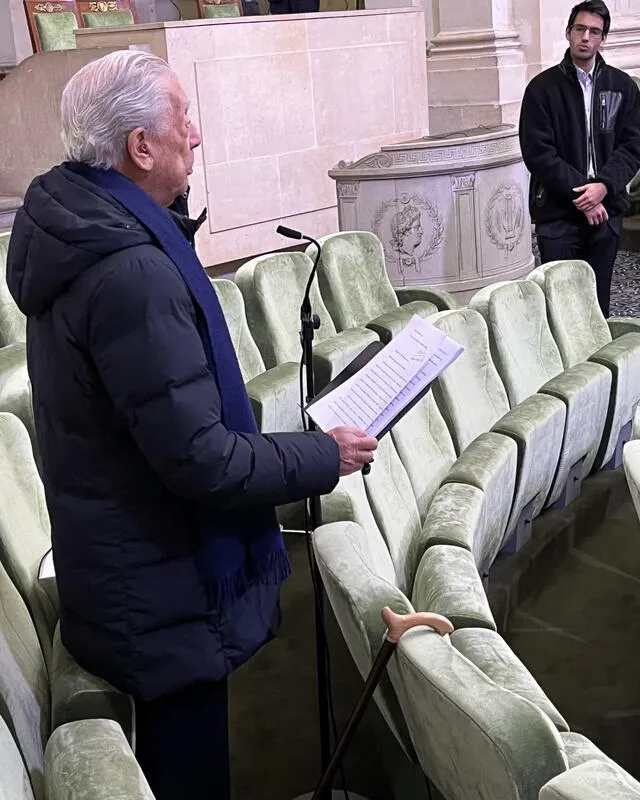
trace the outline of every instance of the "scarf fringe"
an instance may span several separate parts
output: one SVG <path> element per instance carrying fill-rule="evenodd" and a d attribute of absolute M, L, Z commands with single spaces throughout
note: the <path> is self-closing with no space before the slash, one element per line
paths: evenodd
<path fill-rule="evenodd" d="M 212 608 L 220 611 L 236 602 L 240 598 L 253 586 L 259 583 L 266 585 L 278 585 L 284 582 L 291 574 L 291 566 L 285 549 L 278 549 L 261 558 L 250 562 L 237 569 L 234 573 L 226 577 L 208 583 L 208 597 Z"/>

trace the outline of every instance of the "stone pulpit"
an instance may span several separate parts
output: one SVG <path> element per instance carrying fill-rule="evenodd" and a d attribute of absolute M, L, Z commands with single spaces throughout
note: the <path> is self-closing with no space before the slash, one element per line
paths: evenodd
<path fill-rule="evenodd" d="M 534 267 L 531 243 L 531 227 L 527 201 L 528 174 L 522 160 L 516 129 L 509 124 L 425 137 L 387 146 L 353 163 L 341 162 L 328 174 L 336 181 L 340 230 L 372 230 L 383 243 L 389 277 L 394 287 L 427 284 L 447 289 L 463 301 L 483 286 L 496 281 L 520 278 Z"/>

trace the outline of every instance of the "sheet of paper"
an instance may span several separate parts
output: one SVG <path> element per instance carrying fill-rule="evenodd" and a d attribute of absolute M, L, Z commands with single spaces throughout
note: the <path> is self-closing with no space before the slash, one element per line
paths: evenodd
<path fill-rule="evenodd" d="M 39 566 L 38 577 L 41 580 L 55 578 L 55 571 L 52 550 L 49 550 L 42 558 Z"/>
<path fill-rule="evenodd" d="M 462 352 L 462 348 L 446 336 L 442 331 L 418 316 L 414 316 L 403 330 L 358 372 L 332 391 L 309 406 L 308 413 L 320 428 L 325 431 L 341 425 L 360 427 L 375 437 L 388 426 L 398 414 Z"/>

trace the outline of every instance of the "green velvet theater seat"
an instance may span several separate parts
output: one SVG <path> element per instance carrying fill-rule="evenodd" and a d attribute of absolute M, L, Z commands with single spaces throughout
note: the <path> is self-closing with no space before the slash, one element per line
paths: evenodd
<path fill-rule="evenodd" d="M 50 528 L 43 485 L 37 470 L 28 433 L 19 419 L 10 413 L 0 412 L 0 560 L 23 597 L 32 616 L 46 663 L 50 665 L 53 635 L 58 618 L 57 608 L 38 580 L 38 571 L 41 559 L 51 547 Z"/>
<path fill-rule="evenodd" d="M 244 299 L 249 327 L 268 369 L 287 362 L 300 361 L 300 307 L 313 264 L 303 252 L 269 254 L 253 259 L 241 266 L 234 276 Z M 374 332 L 362 327 L 338 333 L 314 281 L 311 290 L 310 298 L 313 311 L 319 318 L 320 324 L 314 335 L 314 365 L 318 390 L 340 373 L 367 345 L 379 339 Z"/>
<path fill-rule="evenodd" d="M 203 17 L 206 19 L 211 19 L 235 17 L 241 16 L 241 10 L 239 4 L 235 2 L 228 2 L 224 3 L 220 3 L 208 4 L 203 7 Z"/>
<path fill-rule="evenodd" d="M 0 348 L 12 344 L 26 342 L 26 318 L 19 309 L 9 291 L 6 282 L 6 263 L 10 238 L 10 232 L 0 234 Z"/>
<path fill-rule="evenodd" d="M 57 686 L 56 671 L 48 672 L 32 620 L 20 594 L 0 563 L 0 719 L 6 725 L 21 756 L 35 800 L 47 798 L 127 798 L 150 797 L 149 793 L 140 793 L 140 775 L 120 725 L 114 719 L 108 723 L 96 716 L 111 707 L 101 695 L 105 684 L 82 670 L 76 663 L 73 667 L 74 681 L 70 670 L 66 672 L 62 686 Z M 90 718 L 90 723 L 76 722 L 77 739 L 74 745 L 69 742 L 63 747 L 68 755 L 59 762 L 59 768 L 64 762 L 69 789 L 64 792 L 52 786 L 63 776 L 44 778 L 44 750 L 52 731 L 51 684 L 54 683 L 55 708 L 70 710 L 75 704 L 75 710 Z M 126 766 L 119 756 L 128 752 L 129 778 L 123 785 L 124 776 L 118 773 Z M 88 743 L 89 729 L 94 731 L 95 746 L 93 754 L 81 748 Z M 132 707 L 129 703 L 127 725 L 133 731 Z M 113 790 L 120 785 L 132 794 L 118 794 Z M 26 790 L 24 776 L 13 776 Z M 6 788 L 8 776 L 0 775 L 0 784 Z M 4 768 L 6 752 L 0 757 L 0 769 Z M 60 735 L 53 733 L 53 742 L 61 744 Z M 63 699 L 64 692 L 69 692 L 72 703 Z M 79 702 L 80 692 L 84 693 L 84 704 Z M 102 736 L 106 725 L 111 734 Z M 135 782 L 131 778 L 132 769 L 136 776 Z M 114 734 L 119 742 L 115 748 Z M 13 799 L 21 795 L 8 795 Z"/>
<path fill-rule="evenodd" d="M 493 360 L 503 381 L 512 407 L 538 392 L 556 397 L 566 406 L 566 422 L 559 463 L 546 505 L 553 503 L 562 497 L 565 504 L 577 494 L 581 482 L 592 470 L 606 425 L 611 387 L 611 371 L 599 364 L 590 363 L 577 364 L 565 370 L 560 353 L 549 328 L 544 293 L 534 282 L 525 280 L 490 285 L 479 292 L 470 300 L 470 307 L 479 311 L 487 323 Z"/>
<path fill-rule="evenodd" d="M 34 13 L 34 20 L 42 51 L 75 49 L 75 30 L 79 27 L 75 14 L 67 12 L 59 13 Z"/>
<path fill-rule="evenodd" d="M 345 231 L 319 238 L 322 250 L 318 271 L 318 280 L 321 294 L 338 331 L 342 331 L 359 326 L 370 326 L 379 333 L 383 341 L 387 341 L 398 328 L 394 318 L 406 321 L 407 312 L 402 310 L 402 305 L 412 303 L 411 313 L 427 316 L 436 311 L 457 307 L 454 297 L 445 291 L 430 286 L 413 286 L 395 290 L 387 275 L 382 244 L 375 234 L 365 231 Z M 315 258 L 316 248 L 312 243 L 306 251 L 311 258 Z"/>
<path fill-rule="evenodd" d="M 299 408 L 299 363 L 288 362 L 267 370 L 259 350 L 253 338 L 247 322 L 243 297 L 238 286 L 233 281 L 222 279 L 212 279 L 212 284 L 218 296 L 238 359 L 248 395 L 250 399 L 258 427 L 263 432 L 293 431 L 301 429 L 301 420 Z"/>
<path fill-rule="evenodd" d="M 154 796 L 121 729 L 116 722 L 106 719 L 91 719 L 69 723 L 56 729 L 51 736 L 46 746 L 44 780 L 47 800 L 154 800 Z"/>
<path fill-rule="evenodd" d="M 468 308 L 437 313 L 432 319 L 433 323 L 465 348 L 464 352 L 436 381 L 433 389 L 437 404 L 449 427 L 458 453 L 462 453 L 481 434 L 492 431 L 513 439 L 517 446 L 518 458 L 517 481 L 505 538 L 516 549 L 529 537 L 531 522 L 543 509 L 551 488 L 559 460 L 565 428 L 566 410 L 563 402 L 549 395 L 534 394 L 512 408 L 505 388 L 492 359 L 487 328 L 483 318 L 477 311 Z"/>
<path fill-rule="evenodd" d="M 566 368 L 585 362 L 600 364 L 611 372 L 612 384 L 606 425 L 594 465 L 596 469 L 606 466 L 617 467 L 622 463 L 622 445 L 630 438 L 634 411 L 640 400 L 640 330 L 637 319 L 613 319 L 609 325 L 601 312 L 597 299 L 595 277 L 592 269 L 585 261 L 552 261 L 531 272 L 528 279 L 537 283 L 544 291 L 550 328 Z"/>
<path fill-rule="evenodd" d="M 108 27 L 134 25 L 135 21 L 131 10 L 122 10 L 120 11 L 88 12 L 83 11 L 81 15 L 84 27 L 89 28 Z"/>

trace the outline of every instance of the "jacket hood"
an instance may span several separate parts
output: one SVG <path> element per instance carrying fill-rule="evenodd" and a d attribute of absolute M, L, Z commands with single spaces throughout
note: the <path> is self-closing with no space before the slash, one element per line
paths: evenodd
<path fill-rule="evenodd" d="M 105 257 L 122 250 L 153 242 L 152 236 L 139 221 L 107 194 L 74 170 L 70 164 L 63 164 L 34 180 L 26 193 L 23 207 L 17 212 L 11 234 L 7 264 L 7 283 L 14 300 L 26 316 L 38 315 L 52 304 L 55 300 L 77 276 Z"/>

